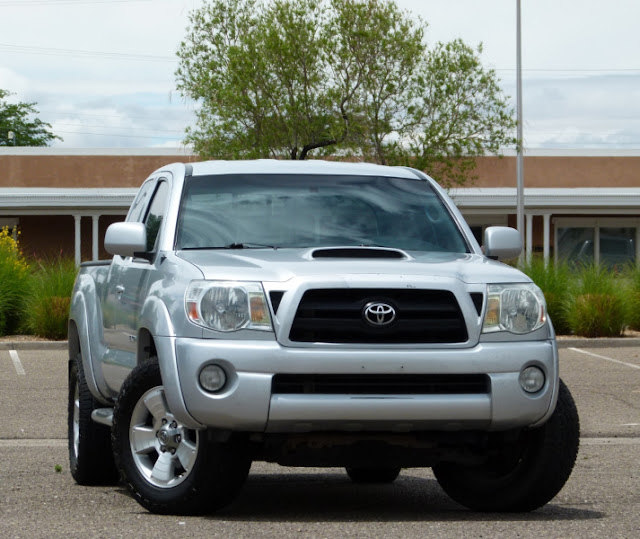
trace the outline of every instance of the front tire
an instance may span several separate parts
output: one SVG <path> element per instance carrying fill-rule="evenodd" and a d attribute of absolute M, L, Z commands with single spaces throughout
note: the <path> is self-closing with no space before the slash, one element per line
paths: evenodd
<path fill-rule="evenodd" d="M 163 514 L 199 514 L 221 508 L 230 503 L 237 495 L 248 474 L 250 462 L 241 449 L 210 440 L 207 432 L 189 429 L 179 423 L 168 408 L 158 362 L 153 360 L 144 363 L 135 368 L 124 383 L 114 411 L 112 441 L 116 464 L 130 492 L 139 503 L 150 511 Z"/>
<path fill-rule="evenodd" d="M 436 478 L 443 489 L 453 500 L 475 511 L 516 512 L 531 511 L 546 504 L 560 491 L 571 474 L 579 448 L 579 420 L 576 406 L 566 385 L 560 380 L 559 394 L 556 409 L 548 421 L 539 428 L 522 430 L 516 441 L 504 447 L 500 454 L 490 457 L 486 463 L 478 466 L 467 466 L 451 463 L 442 463 L 432 468 Z"/>
<path fill-rule="evenodd" d="M 109 427 L 92 422 L 91 415 L 92 411 L 99 407 L 99 403 L 95 400 L 87 385 L 84 374 L 81 354 L 79 353 L 69 363 L 68 406 L 68 445 L 70 468 L 71 475 L 78 484 L 84 485 L 107 484 L 116 484 L 118 476 L 111 449 Z"/>

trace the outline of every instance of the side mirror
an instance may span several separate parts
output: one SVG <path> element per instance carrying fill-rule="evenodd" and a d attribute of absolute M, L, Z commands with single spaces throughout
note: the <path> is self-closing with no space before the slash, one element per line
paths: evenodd
<path fill-rule="evenodd" d="M 145 252 L 147 249 L 146 226 L 142 223 L 136 222 L 118 222 L 110 225 L 106 231 L 104 244 L 106 249 L 110 254 L 117 255 L 124 257 L 132 257 L 137 253 Z"/>
<path fill-rule="evenodd" d="M 522 242 L 520 234 L 517 230 L 509 227 L 501 227 L 497 226 L 485 228 L 484 237 L 484 253 L 487 257 L 497 259 L 510 259 L 518 257 L 522 251 Z"/>

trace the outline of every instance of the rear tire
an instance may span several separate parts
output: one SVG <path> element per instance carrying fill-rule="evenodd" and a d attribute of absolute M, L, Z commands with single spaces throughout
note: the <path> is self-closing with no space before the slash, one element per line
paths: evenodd
<path fill-rule="evenodd" d="M 71 474 L 76 482 L 81 485 L 112 484 L 117 483 L 118 477 L 114 462 L 111 448 L 109 427 L 92 422 L 91 415 L 92 411 L 100 406 L 91 393 L 87 385 L 82 366 L 82 357 L 79 352 L 69 363 L 68 410 L 68 445 L 70 468 Z"/>
<path fill-rule="evenodd" d="M 232 502 L 239 492 L 247 476 L 251 464 L 241 447 L 234 447 L 229 443 L 219 443 L 210 439 L 208 432 L 189 429 L 179 423 L 168 408 L 162 383 L 160 369 L 156 360 L 151 360 L 140 365 L 134 369 L 124 383 L 114 411 L 112 438 L 116 464 L 130 492 L 139 503 L 151 512 L 163 514 L 200 514 L 221 508 Z"/>
<path fill-rule="evenodd" d="M 571 474 L 579 448 L 579 420 L 576 406 L 566 385 L 560 380 L 559 394 L 556 409 L 548 421 L 539 428 L 523 430 L 515 443 L 507 445 L 500 454 L 492 457 L 485 463 L 479 466 L 467 466 L 451 463 L 442 463 L 432 468 L 436 478 L 443 489 L 452 499 L 473 510 L 499 512 L 518 512 L 531 511 L 546 504 L 560 491 Z"/>
<path fill-rule="evenodd" d="M 355 483 L 366 484 L 377 484 L 393 483 L 400 473 L 401 469 L 400 467 L 371 466 L 365 467 L 348 467 L 345 468 L 348 477 Z"/>

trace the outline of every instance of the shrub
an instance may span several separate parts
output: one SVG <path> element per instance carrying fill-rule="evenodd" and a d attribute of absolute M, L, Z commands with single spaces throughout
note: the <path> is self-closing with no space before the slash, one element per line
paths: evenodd
<path fill-rule="evenodd" d="M 634 265 L 627 268 L 624 275 L 628 284 L 627 300 L 628 312 L 628 323 L 631 329 L 640 330 L 640 268 Z"/>
<path fill-rule="evenodd" d="M 14 237 L 19 234 L 14 230 L 5 227 L 0 230 L 0 335 L 7 335 L 15 332 L 20 321 L 20 316 L 23 310 L 29 278 L 29 267 L 22 254 L 18 242 Z"/>
<path fill-rule="evenodd" d="M 616 337 L 621 335 L 625 328 L 627 321 L 627 311 L 624 288 L 620 278 L 603 266 L 591 265 L 579 269 L 576 280 L 566 303 L 566 319 L 573 333 L 586 337 Z"/>
<path fill-rule="evenodd" d="M 24 313 L 24 325 L 26 330 L 32 334 L 51 339 L 65 339 L 67 335 L 67 328 L 70 300 L 77 269 L 73 260 L 69 259 L 60 258 L 47 262 L 38 262 L 32 275 L 29 292 Z"/>
<path fill-rule="evenodd" d="M 553 323 L 555 330 L 558 334 L 569 334 L 570 328 L 566 318 L 566 305 L 572 280 L 570 269 L 564 261 L 557 264 L 550 262 L 545 265 L 544 260 L 540 257 L 533 257 L 530 262 L 519 268 L 526 274 L 540 287 L 545 296 L 548 313 Z"/>

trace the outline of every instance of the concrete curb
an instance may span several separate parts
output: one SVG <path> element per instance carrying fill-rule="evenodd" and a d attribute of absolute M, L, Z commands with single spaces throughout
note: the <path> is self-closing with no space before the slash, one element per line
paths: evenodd
<path fill-rule="evenodd" d="M 640 338 L 631 337 L 627 338 L 585 338 L 563 337 L 557 337 L 558 348 L 606 348 L 629 347 L 640 347 Z"/>
<path fill-rule="evenodd" d="M 623 338 L 595 338 L 591 339 L 560 336 L 557 339 L 558 348 L 607 348 L 630 347 L 640 347 L 640 338 L 633 337 Z M 66 350 L 68 345 L 66 341 L 5 341 L 0 343 L 0 350 Z"/>
<path fill-rule="evenodd" d="M 0 343 L 0 350 L 66 350 L 68 346 L 68 341 L 4 341 Z"/>

